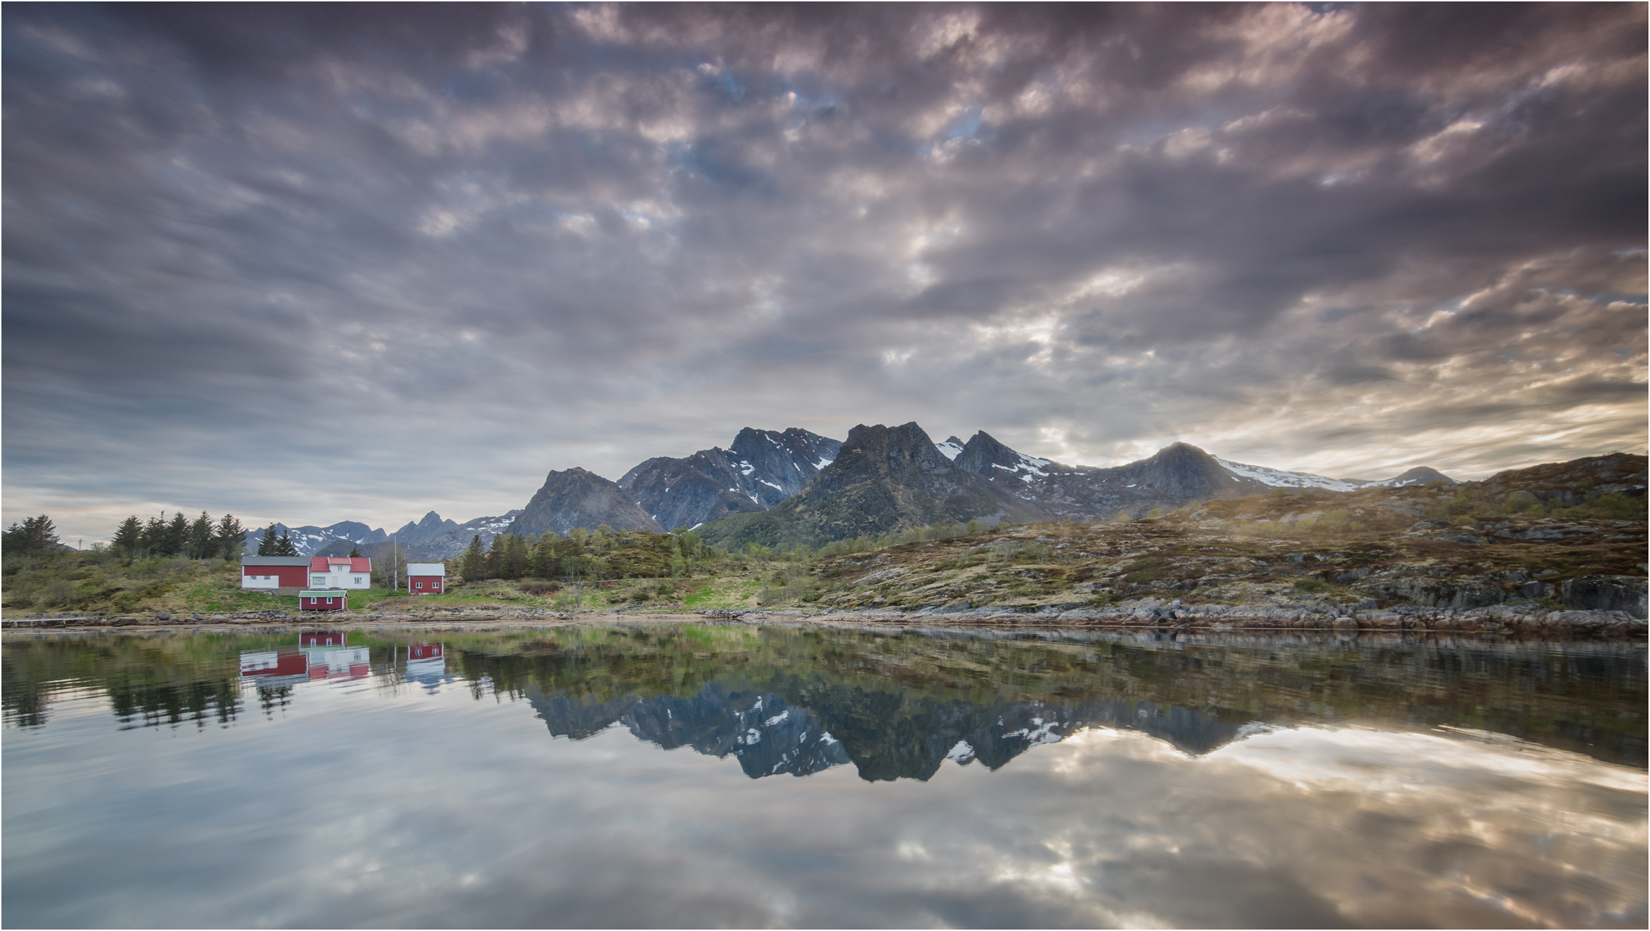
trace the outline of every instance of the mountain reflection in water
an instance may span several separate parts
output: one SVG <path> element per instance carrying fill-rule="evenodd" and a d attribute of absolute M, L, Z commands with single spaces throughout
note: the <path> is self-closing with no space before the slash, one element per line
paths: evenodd
<path fill-rule="evenodd" d="M 1513 643 L 1461 639 L 1198 637 L 1103 634 L 993 635 L 728 625 L 644 625 L 507 631 L 377 631 L 5 638 L 2 924 L 21 927 L 360 926 L 1270 926 L 1644 926 L 1646 920 L 1645 649 L 1642 645 Z"/>
<path fill-rule="evenodd" d="M 797 688 L 807 695 L 807 709 L 776 695 L 730 691 L 718 684 L 707 684 L 692 698 L 662 696 L 595 702 L 530 695 L 529 700 L 553 735 L 581 740 L 619 722 L 638 738 L 669 749 L 685 746 L 714 757 L 736 756 L 744 773 L 753 778 L 781 774 L 803 776 L 853 761 L 861 777 L 869 781 L 907 778 L 928 781 L 947 759 L 964 765 L 977 761 L 995 771 L 1033 746 L 1060 741 L 1082 729 L 1099 726 L 1135 730 L 1159 738 L 1190 755 L 1202 754 L 1258 729 L 1255 725 L 1237 726 L 1193 711 L 1146 702 L 1095 700 L 1068 706 L 1041 702 L 974 705 L 961 702 L 920 702 L 909 708 L 899 695 L 819 686 Z"/>

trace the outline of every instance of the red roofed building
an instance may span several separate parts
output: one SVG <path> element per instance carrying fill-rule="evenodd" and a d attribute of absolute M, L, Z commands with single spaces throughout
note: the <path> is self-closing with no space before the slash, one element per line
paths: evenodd
<path fill-rule="evenodd" d="M 277 557 L 247 556 L 242 558 L 242 588 L 273 590 L 283 588 L 299 589 L 308 586 L 312 560 L 307 557 Z"/>
<path fill-rule="evenodd" d="M 371 559 L 363 557 L 331 556 L 315 556 L 310 559 L 308 587 L 312 589 L 370 589 Z"/>

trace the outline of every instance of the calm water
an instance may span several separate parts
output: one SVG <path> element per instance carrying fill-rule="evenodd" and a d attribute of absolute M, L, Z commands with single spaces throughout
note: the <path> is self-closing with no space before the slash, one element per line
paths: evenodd
<path fill-rule="evenodd" d="M 1646 926 L 1646 652 L 1642 645 L 1491 643 L 1462 640 L 1185 638 L 1120 635 L 1021 637 L 730 626 L 640 626 L 501 632 L 438 631 L 22 638 L 3 641 L 3 923 L 7 926 L 1442 926 Z"/>

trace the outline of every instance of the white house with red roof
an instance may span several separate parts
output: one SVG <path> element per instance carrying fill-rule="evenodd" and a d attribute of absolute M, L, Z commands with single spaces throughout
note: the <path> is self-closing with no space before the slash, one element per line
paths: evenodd
<path fill-rule="evenodd" d="M 364 557 L 331 556 L 315 556 L 310 558 L 308 588 L 316 590 L 370 589 L 371 559 Z"/>

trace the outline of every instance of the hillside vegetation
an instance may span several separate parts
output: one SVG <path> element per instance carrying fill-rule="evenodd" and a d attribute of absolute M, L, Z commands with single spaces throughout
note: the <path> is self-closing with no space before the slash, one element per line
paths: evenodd
<path fill-rule="evenodd" d="M 671 534 L 575 530 L 566 537 L 500 535 L 486 553 L 477 548 L 449 563 L 449 593 L 412 598 L 379 588 L 349 595 L 352 612 L 541 612 L 634 608 L 667 613 L 716 609 L 807 608 L 825 611 L 1048 612 L 1156 598 L 1192 605 L 1304 606 L 1346 611 L 1413 605 L 1460 609 L 1502 604 L 1622 610 L 1642 616 L 1646 568 L 1645 456 L 1613 455 L 1522 470 L 1475 483 L 1367 489 L 1348 493 L 1299 488 L 1203 503 L 1135 520 L 1019 524 L 942 523 L 818 546 L 713 548 L 690 532 Z M 296 598 L 241 590 L 237 563 L 177 556 L 145 558 L 60 550 L 7 554 L 2 572 L 6 615 L 43 612 L 221 614 L 296 610 Z"/>

